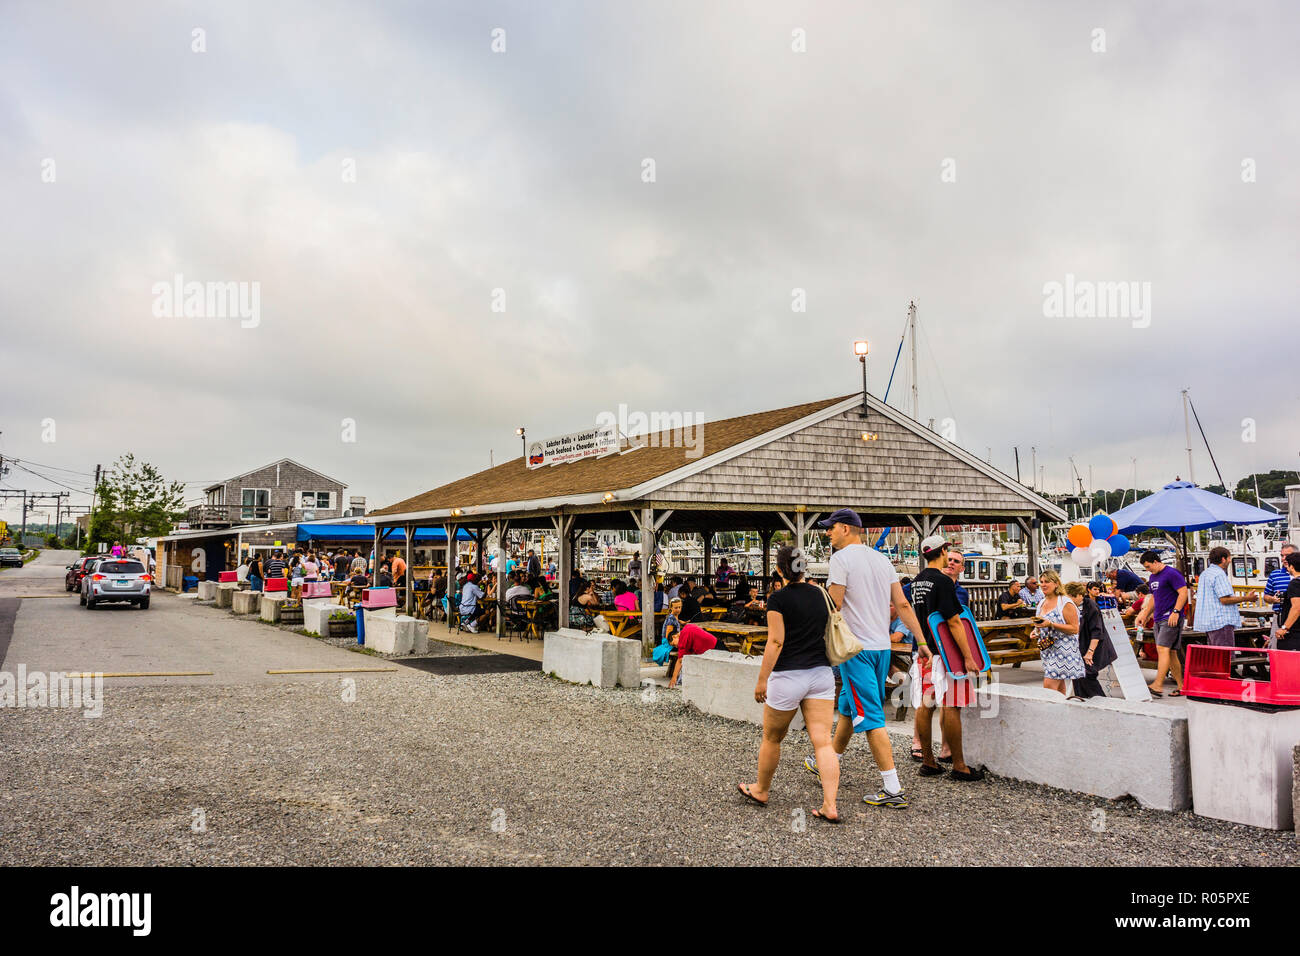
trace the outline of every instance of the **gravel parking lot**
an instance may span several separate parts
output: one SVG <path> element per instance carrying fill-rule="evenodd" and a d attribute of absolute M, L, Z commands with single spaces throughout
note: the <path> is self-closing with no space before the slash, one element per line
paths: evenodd
<path fill-rule="evenodd" d="M 859 798 L 880 783 L 866 748 L 856 740 L 846 757 L 840 808 L 846 824 L 834 828 L 807 815 L 821 800 L 817 783 L 801 769 L 807 737 L 790 735 L 768 808 L 744 804 L 734 784 L 753 779 L 759 734 L 755 727 L 701 715 L 681 702 L 680 690 L 603 690 L 569 685 L 535 672 L 437 674 L 345 650 L 341 647 L 160 593 L 149 612 L 89 613 L 58 592 L 56 558 L 41 581 L 39 568 L 10 590 L 22 594 L 39 587 L 54 598 L 6 603 L 14 630 L 3 669 L 12 672 L 21 660 L 51 669 L 83 664 L 126 669 L 184 666 L 215 671 L 210 678 L 106 680 L 102 718 L 86 719 L 78 709 L 0 709 L 0 865 L 31 864 L 682 864 L 860 864 L 1289 865 L 1295 861 L 1295 835 L 1155 811 L 996 778 L 972 785 L 917 777 L 905 736 L 895 737 L 896 760 L 913 807 L 903 812 L 865 807 Z M 274 677 L 267 667 L 396 667 L 384 674 Z M 435 642 L 430 656 L 464 656 L 479 651 Z"/>

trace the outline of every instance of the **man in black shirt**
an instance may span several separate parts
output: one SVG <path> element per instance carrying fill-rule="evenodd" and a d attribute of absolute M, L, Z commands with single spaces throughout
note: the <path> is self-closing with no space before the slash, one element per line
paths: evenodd
<path fill-rule="evenodd" d="M 678 595 L 682 602 L 682 609 L 678 617 L 683 624 L 695 621 L 700 616 L 700 605 L 693 595 L 691 586 L 688 582 L 682 584 Z"/>
<path fill-rule="evenodd" d="M 1019 618 L 1032 616 L 1033 611 L 1026 602 L 1019 581 L 1012 580 L 1005 591 L 998 597 L 998 618 Z"/>
<path fill-rule="evenodd" d="M 930 659 L 933 694 L 923 694 L 921 706 L 916 713 L 916 734 L 922 744 L 923 764 L 919 772 L 921 776 L 935 776 L 944 772 L 936 762 L 932 746 L 932 720 L 937 698 L 941 701 L 940 721 L 943 738 L 951 751 L 953 763 L 952 780 L 975 781 L 983 778 L 983 772 L 967 767 L 962 752 L 962 728 L 959 707 L 968 705 L 973 697 L 973 679 L 979 668 L 967 643 L 954 581 L 945 572 L 948 556 L 948 542 L 938 535 L 931 535 L 921 543 L 920 552 L 927 565 L 911 583 L 911 601 L 922 630 L 922 636 L 933 653 Z M 947 673 L 942 660 L 937 635 L 932 633 L 928 617 L 935 610 L 945 620 L 962 655 L 967 678 L 959 681 Z"/>

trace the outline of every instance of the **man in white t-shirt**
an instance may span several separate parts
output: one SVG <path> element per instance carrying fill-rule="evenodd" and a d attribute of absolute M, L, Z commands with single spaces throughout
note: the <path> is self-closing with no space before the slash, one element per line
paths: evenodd
<path fill-rule="evenodd" d="M 843 756 L 854 733 L 864 732 L 882 778 L 883 789 L 875 795 L 864 795 L 863 803 L 902 810 L 909 805 L 899 782 L 884 714 L 891 655 L 891 602 L 906 626 L 918 635 L 922 631 L 909 602 L 904 598 L 898 575 L 888 559 L 862 541 L 863 522 L 852 509 L 840 509 L 818 524 L 829 529 L 830 544 L 835 549 L 829 564 L 828 591 L 852 633 L 864 645 L 861 651 L 838 666 L 842 685 L 837 708 L 841 716 L 835 727 L 833 749 Z M 814 757 L 805 758 L 805 767 L 819 777 Z"/>

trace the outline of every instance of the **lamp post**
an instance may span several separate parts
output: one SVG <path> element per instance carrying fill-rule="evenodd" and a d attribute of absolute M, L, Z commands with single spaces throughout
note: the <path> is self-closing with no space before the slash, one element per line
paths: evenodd
<path fill-rule="evenodd" d="M 862 367 L 862 403 L 861 416 L 864 420 L 867 416 L 868 407 L 867 404 L 867 378 L 866 363 L 869 346 L 867 340 L 860 340 L 854 342 L 854 354 L 858 356 L 860 362 Z"/>
<path fill-rule="evenodd" d="M 516 431 L 517 436 L 520 437 L 523 450 L 523 454 L 525 467 L 527 467 L 527 452 L 526 433 L 525 428 L 521 426 Z"/>

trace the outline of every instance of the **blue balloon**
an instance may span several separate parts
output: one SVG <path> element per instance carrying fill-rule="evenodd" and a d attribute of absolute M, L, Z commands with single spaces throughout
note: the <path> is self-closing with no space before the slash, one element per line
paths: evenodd
<path fill-rule="evenodd" d="M 1112 549 L 1112 556 L 1117 557 L 1124 555 L 1132 548 L 1129 540 L 1125 535 L 1117 533 L 1107 540 Z"/>
<path fill-rule="evenodd" d="M 1104 540 L 1109 538 L 1114 527 L 1114 523 L 1109 516 L 1099 514 L 1092 517 L 1088 523 L 1088 527 L 1094 538 Z"/>

